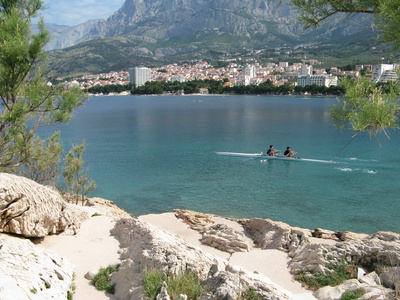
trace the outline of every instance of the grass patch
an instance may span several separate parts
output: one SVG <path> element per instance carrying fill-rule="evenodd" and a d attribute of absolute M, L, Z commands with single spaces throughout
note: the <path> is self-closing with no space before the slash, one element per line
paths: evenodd
<path fill-rule="evenodd" d="M 360 289 L 351 290 L 344 292 L 341 297 L 340 300 L 352 300 L 357 299 L 364 295 L 367 292 L 362 288 L 358 288 Z"/>
<path fill-rule="evenodd" d="M 93 284 L 96 288 L 97 290 L 102 291 L 106 291 L 107 293 L 114 294 L 115 290 L 115 284 L 111 284 L 110 275 L 118 270 L 119 264 L 117 265 L 109 266 L 106 268 L 102 268 L 98 271 L 100 272 L 94 276 L 93 280 Z"/>
<path fill-rule="evenodd" d="M 246 300 L 261 300 L 266 299 L 260 295 L 257 294 L 254 289 L 249 289 L 243 294 L 241 299 Z"/>
<path fill-rule="evenodd" d="M 306 284 L 312 288 L 319 288 L 325 286 L 335 286 L 339 285 L 345 281 L 352 278 L 352 274 L 354 269 L 354 265 L 349 265 L 343 258 L 339 263 L 335 264 L 328 264 L 326 267 L 334 272 L 328 274 L 320 273 L 313 274 L 313 276 L 307 276 L 303 273 L 297 275 L 297 280 Z"/>
<path fill-rule="evenodd" d="M 70 291 L 68 291 L 67 294 L 67 300 L 72 300 L 73 298 L 73 293 Z"/>
<path fill-rule="evenodd" d="M 160 271 L 156 270 L 152 270 L 145 274 L 142 279 L 143 292 L 148 299 L 155 299 L 160 290 L 163 283 L 165 281 L 168 287 L 167 289 L 169 296 L 173 299 L 177 297 L 181 294 L 186 294 L 188 297 L 188 299 L 197 299 L 205 290 L 196 274 L 192 272 L 184 272 L 178 275 L 170 275 L 168 276 Z"/>
<path fill-rule="evenodd" d="M 157 270 L 153 270 L 148 272 L 143 276 L 142 280 L 143 292 L 148 299 L 155 299 L 160 290 L 161 287 L 164 280 L 164 276 L 162 272 Z"/>

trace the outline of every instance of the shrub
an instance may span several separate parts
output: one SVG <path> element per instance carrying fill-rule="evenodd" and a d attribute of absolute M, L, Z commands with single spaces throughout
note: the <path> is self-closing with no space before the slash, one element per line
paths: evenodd
<path fill-rule="evenodd" d="M 185 272 L 176 276 L 172 276 L 168 278 L 167 284 L 168 288 L 168 293 L 171 297 L 173 299 L 181 294 L 184 294 L 188 296 L 188 299 L 197 299 L 205 291 L 199 279 L 195 273 L 191 272 Z"/>
<path fill-rule="evenodd" d="M 357 299 L 364 295 L 367 292 L 362 288 L 358 288 L 360 289 L 351 290 L 344 292 L 341 297 L 340 300 L 352 300 Z"/>
<path fill-rule="evenodd" d="M 157 270 L 153 270 L 148 272 L 143 276 L 142 280 L 143 292 L 145 296 L 149 299 L 155 299 L 157 295 L 158 294 L 164 280 L 164 276 L 162 272 Z"/>
<path fill-rule="evenodd" d="M 188 296 L 188 299 L 197 299 L 205 290 L 196 274 L 192 272 L 184 272 L 178 275 L 170 275 L 168 276 L 162 272 L 158 270 L 152 270 L 145 274 L 142 279 L 143 292 L 145 296 L 149 299 L 155 299 L 160 290 L 163 283 L 165 281 L 168 287 L 167 289 L 169 296 L 173 299 L 177 297 L 181 294 L 184 294 Z"/>
<path fill-rule="evenodd" d="M 110 277 L 110 275 L 118 270 L 119 265 L 115 265 L 113 266 L 109 266 L 106 268 L 102 268 L 98 271 L 100 272 L 94 276 L 93 280 L 93 284 L 96 288 L 97 290 L 102 291 L 106 291 L 107 293 L 114 294 L 115 290 L 115 284 L 111 284 Z"/>
<path fill-rule="evenodd" d="M 243 295 L 241 299 L 246 300 L 261 300 L 265 299 L 265 298 L 257 294 L 254 289 L 248 289 Z"/>
<path fill-rule="evenodd" d="M 333 271 L 327 274 L 321 273 L 317 273 L 310 277 L 306 277 L 305 274 L 300 274 L 297 276 L 297 280 L 306 283 L 309 287 L 319 288 L 325 286 L 335 286 L 339 285 L 345 281 L 352 278 L 352 271 L 354 268 L 354 266 L 347 263 L 344 258 L 341 261 L 335 264 L 327 264 L 327 268 Z"/>

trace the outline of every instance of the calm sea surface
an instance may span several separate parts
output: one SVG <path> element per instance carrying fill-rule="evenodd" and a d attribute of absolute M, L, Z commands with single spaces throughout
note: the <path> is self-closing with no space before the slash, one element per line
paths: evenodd
<path fill-rule="evenodd" d="M 85 161 L 89 169 L 89 176 L 97 183 L 97 189 L 90 194 L 111 200 L 136 216 L 144 214 L 170 212 L 175 208 L 182 208 L 234 218 L 268 218 L 285 222 L 291 225 L 313 229 L 317 227 L 334 230 L 346 230 L 369 233 L 384 230 L 400 232 L 400 195 L 399 191 L 400 167 L 400 131 L 389 131 L 390 141 L 383 134 L 379 137 L 382 148 L 366 134 L 356 138 L 338 157 L 335 164 L 275 161 L 264 162 L 254 159 L 216 155 L 215 151 L 245 152 L 250 153 L 266 151 L 271 143 L 280 151 L 289 146 L 302 157 L 326 160 L 331 160 L 350 139 L 351 131 L 338 131 L 333 128 L 330 119 L 329 108 L 336 98 L 315 98 L 259 96 L 138 96 L 110 97 L 93 97 L 67 126 L 55 127 L 46 130 L 60 129 L 66 147 L 73 143 L 86 142 Z"/>

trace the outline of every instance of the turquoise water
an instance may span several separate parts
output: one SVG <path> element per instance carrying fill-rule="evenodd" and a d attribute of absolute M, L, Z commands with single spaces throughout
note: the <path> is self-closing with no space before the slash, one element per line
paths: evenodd
<path fill-rule="evenodd" d="M 329 107 L 336 98 L 316 98 L 256 96 L 149 96 L 109 97 L 93 97 L 68 125 L 60 127 L 65 144 L 86 142 L 85 160 L 89 169 L 89 174 L 99 187 L 89 195 L 110 199 L 136 216 L 144 214 L 170 212 L 175 208 L 183 208 L 235 218 L 259 217 L 282 221 L 291 225 L 313 229 L 319 227 L 334 230 L 346 230 L 369 233 L 384 230 L 400 232 L 399 212 L 400 208 L 399 182 L 400 158 L 398 151 L 400 144 L 400 136 L 398 131 L 389 132 L 391 141 L 380 135 L 381 148 L 377 142 L 364 135 L 357 138 L 341 153 L 334 164 L 276 161 L 263 162 L 247 158 L 217 156 L 214 151 L 246 152 L 251 153 L 266 151 L 270 144 L 283 151 L 288 145 L 302 157 L 329 160 L 335 157 L 339 150 L 350 140 L 351 131 L 336 131 L 330 122 Z"/>

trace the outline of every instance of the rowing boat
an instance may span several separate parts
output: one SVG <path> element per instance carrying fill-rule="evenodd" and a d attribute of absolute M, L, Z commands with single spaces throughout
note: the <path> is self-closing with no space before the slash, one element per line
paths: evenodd
<path fill-rule="evenodd" d="M 256 159 L 261 158 L 267 160 L 275 160 L 296 161 L 305 161 L 310 162 L 329 163 L 334 163 L 333 161 L 321 160 L 295 157 L 277 156 L 267 156 L 266 154 L 262 153 L 245 153 L 225 152 L 216 152 L 216 154 L 220 155 L 231 156 L 235 156 L 252 158 Z"/>

